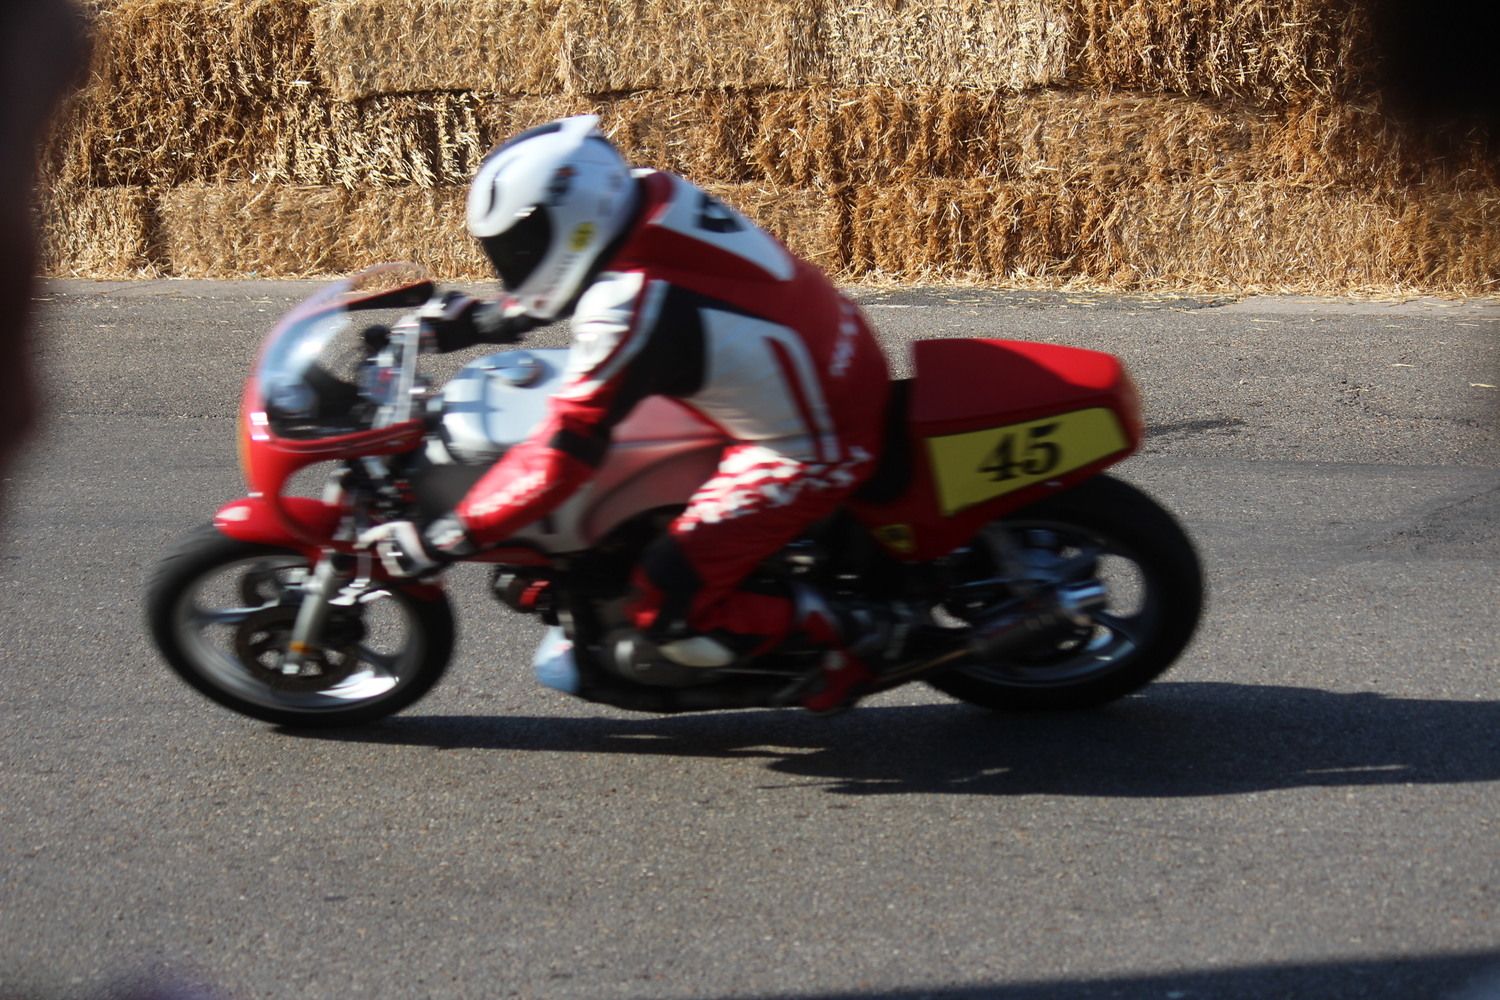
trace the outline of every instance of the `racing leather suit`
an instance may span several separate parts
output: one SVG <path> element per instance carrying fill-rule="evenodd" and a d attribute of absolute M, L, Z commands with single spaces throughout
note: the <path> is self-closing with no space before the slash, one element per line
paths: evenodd
<path fill-rule="evenodd" d="M 713 634 L 736 644 L 743 653 L 765 651 L 787 636 L 795 614 L 789 595 L 751 593 L 737 588 L 753 569 L 839 505 L 875 468 L 890 377 L 883 356 L 860 310 L 816 268 L 796 258 L 777 240 L 688 181 L 663 172 L 636 171 L 641 208 L 574 308 L 569 369 L 544 421 L 528 440 L 512 449 L 475 484 L 454 511 L 474 544 L 495 544 L 554 509 L 592 476 L 610 445 L 612 429 L 641 401 L 655 394 L 671 398 L 720 430 L 729 440 L 716 473 L 701 486 L 637 570 L 635 624 L 653 635 Z"/>

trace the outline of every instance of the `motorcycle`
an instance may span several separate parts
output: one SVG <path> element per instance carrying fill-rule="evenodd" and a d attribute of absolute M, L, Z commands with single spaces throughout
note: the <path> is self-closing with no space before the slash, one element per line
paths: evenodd
<path fill-rule="evenodd" d="M 285 315 L 269 333 L 243 395 L 238 454 L 250 491 L 177 543 L 151 574 L 145 603 L 149 630 L 166 663 L 195 690 L 238 713 L 296 728 L 363 724 L 411 706 L 443 676 L 454 648 L 455 617 L 441 579 L 393 579 L 357 540 L 368 527 L 392 519 L 430 520 L 450 510 L 485 470 L 539 422 L 567 364 L 566 349 L 503 350 L 472 360 L 439 384 L 428 371 L 420 307 L 440 290 L 413 265 L 382 265 L 323 289 Z M 757 585 L 815 590 L 829 600 L 888 605 L 924 637 L 919 652 L 880 676 L 882 689 L 919 680 L 961 701 L 998 710 L 1067 709 L 1101 705 L 1136 691 L 1164 672 L 1189 644 L 1203 607 L 1203 576 L 1193 545 L 1174 517 L 1144 492 L 1103 472 L 1138 449 L 1144 432 L 1136 388 L 1122 363 L 1111 354 L 995 338 L 915 341 L 913 378 L 893 382 L 879 466 L 845 506 L 759 568 Z M 491 590 L 502 603 L 549 625 L 532 664 L 541 682 L 584 699 L 629 710 L 660 713 L 794 705 L 818 673 L 824 651 L 797 638 L 767 655 L 718 669 L 684 668 L 661 662 L 619 662 L 609 648 L 625 622 L 629 575 L 643 551 L 716 468 L 726 439 L 667 399 L 649 399 L 616 428 L 612 448 L 593 480 L 552 514 L 469 561 L 491 565 Z"/>

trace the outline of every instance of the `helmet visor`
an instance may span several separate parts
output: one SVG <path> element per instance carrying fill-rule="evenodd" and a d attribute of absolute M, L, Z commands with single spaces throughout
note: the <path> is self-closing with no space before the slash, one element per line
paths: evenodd
<path fill-rule="evenodd" d="M 500 234 L 482 239 L 481 245 L 507 290 L 514 292 L 520 288 L 533 273 L 546 255 L 553 239 L 553 227 L 550 214 L 543 205 L 534 207 L 512 226 Z"/>

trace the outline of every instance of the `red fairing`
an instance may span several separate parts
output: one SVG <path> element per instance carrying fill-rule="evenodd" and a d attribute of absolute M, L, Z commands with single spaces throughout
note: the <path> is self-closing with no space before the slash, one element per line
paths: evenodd
<path fill-rule="evenodd" d="M 343 508 L 309 498 L 293 497 L 277 497 L 274 504 L 264 496 L 251 496 L 228 503 L 215 513 L 214 526 L 227 536 L 246 542 L 299 551 L 314 564 L 322 557 L 323 549 L 330 546 L 349 548 L 347 544 L 336 546 L 332 539 L 346 513 Z M 406 595 L 423 600 L 439 600 L 444 596 L 441 587 L 417 581 L 401 580 L 399 584 Z M 377 578 L 386 579 L 387 575 L 377 559 L 370 569 Z M 295 533 L 288 530 L 288 518 L 297 529 Z"/>
<path fill-rule="evenodd" d="M 225 505 L 215 514 L 214 523 L 216 528 L 227 536 L 250 543 L 280 546 L 301 550 L 315 557 L 336 531 L 344 513 L 342 509 L 310 498 L 280 497 L 275 506 L 263 496 L 250 496 Z M 293 517 L 300 530 L 295 534 L 286 527 L 285 516 Z"/>
<path fill-rule="evenodd" d="M 277 436 L 272 432 L 265 413 L 265 406 L 253 379 L 247 385 L 241 410 L 239 447 L 242 468 L 253 497 L 280 526 L 282 536 L 301 546 L 326 544 L 328 540 L 319 519 L 304 524 L 304 516 L 327 505 L 281 496 L 286 483 L 297 471 L 319 462 L 336 461 L 364 455 L 385 455 L 410 451 L 421 444 L 425 430 L 421 421 L 413 420 L 383 428 L 320 439 L 294 440 Z"/>

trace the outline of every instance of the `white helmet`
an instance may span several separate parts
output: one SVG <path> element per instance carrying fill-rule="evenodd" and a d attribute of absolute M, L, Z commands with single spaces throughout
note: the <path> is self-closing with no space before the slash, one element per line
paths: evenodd
<path fill-rule="evenodd" d="M 467 216 L 469 233 L 478 238 L 505 287 L 530 315 L 551 320 L 572 303 L 601 252 L 625 229 L 635 208 L 636 196 L 629 166 L 597 127 L 598 117 L 585 114 L 528 129 L 497 148 L 482 163 L 469 191 Z"/>

